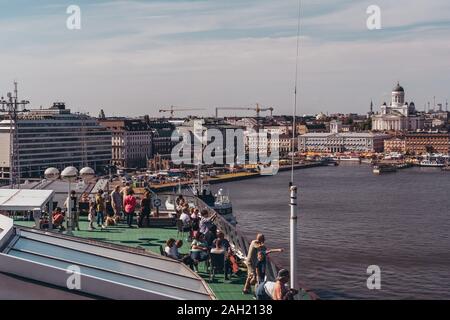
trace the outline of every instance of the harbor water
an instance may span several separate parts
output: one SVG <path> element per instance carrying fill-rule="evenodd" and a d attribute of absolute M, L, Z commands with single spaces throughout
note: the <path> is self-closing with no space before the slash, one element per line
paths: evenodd
<path fill-rule="evenodd" d="M 450 173 L 434 168 L 410 168 L 378 176 L 372 174 L 371 166 L 345 164 L 337 167 L 322 167 L 295 171 L 296 184 L 299 188 L 299 232 L 298 260 L 300 281 L 313 290 L 323 299 L 450 299 Z M 288 266 L 289 248 L 289 184 L 290 172 L 282 172 L 275 176 L 221 184 L 222 188 L 229 192 L 240 229 L 252 238 L 259 232 L 266 234 L 268 248 L 286 248 L 285 253 L 273 255 L 281 265 Z M 367 286 L 367 267 L 377 265 L 381 270 L 381 290 L 369 290 Z"/>

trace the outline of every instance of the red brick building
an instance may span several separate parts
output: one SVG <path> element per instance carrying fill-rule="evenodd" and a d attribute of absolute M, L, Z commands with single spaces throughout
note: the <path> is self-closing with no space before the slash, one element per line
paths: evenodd
<path fill-rule="evenodd" d="M 445 154 L 449 154 L 450 146 L 450 137 L 449 133 L 410 133 L 405 136 L 406 148 L 406 152 L 413 154 L 438 153 Z"/>

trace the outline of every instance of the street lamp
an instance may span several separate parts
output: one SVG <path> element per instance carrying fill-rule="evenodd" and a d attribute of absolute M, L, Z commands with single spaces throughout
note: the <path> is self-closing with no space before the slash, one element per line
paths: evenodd
<path fill-rule="evenodd" d="M 93 179 L 95 177 L 95 173 L 93 169 L 89 167 L 86 167 L 80 170 L 80 172 L 74 167 L 71 166 L 64 169 L 60 174 L 58 168 L 50 168 L 46 169 L 44 174 L 47 179 L 52 180 L 57 180 L 61 175 L 61 179 L 68 182 L 68 190 L 67 213 L 67 234 L 71 235 L 73 230 L 73 221 L 72 202 L 70 198 L 71 194 L 71 183 L 76 181 L 79 176 L 86 183 Z"/>

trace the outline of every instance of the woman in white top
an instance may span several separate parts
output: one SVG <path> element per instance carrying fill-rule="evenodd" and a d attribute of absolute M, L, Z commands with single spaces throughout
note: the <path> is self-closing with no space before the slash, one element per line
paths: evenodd
<path fill-rule="evenodd" d="M 165 252 L 168 257 L 178 260 L 180 256 L 178 250 L 177 246 L 174 244 L 176 244 L 176 240 L 171 238 L 166 243 Z"/>

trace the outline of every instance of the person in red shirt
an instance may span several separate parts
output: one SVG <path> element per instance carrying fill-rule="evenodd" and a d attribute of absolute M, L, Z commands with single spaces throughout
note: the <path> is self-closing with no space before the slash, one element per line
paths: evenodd
<path fill-rule="evenodd" d="M 63 230 L 64 214 L 62 213 L 62 209 L 59 207 L 57 207 L 55 211 L 52 214 L 52 223 L 54 228 L 59 228 L 62 230 Z"/>
<path fill-rule="evenodd" d="M 133 218 L 135 214 L 136 205 L 137 203 L 135 195 L 134 197 L 134 192 L 130 187 L 127 191 L 127 195 L 124 199 L 124 209 L 127 220 L 127 223 L 130 228 L 132 227 Z"/>

